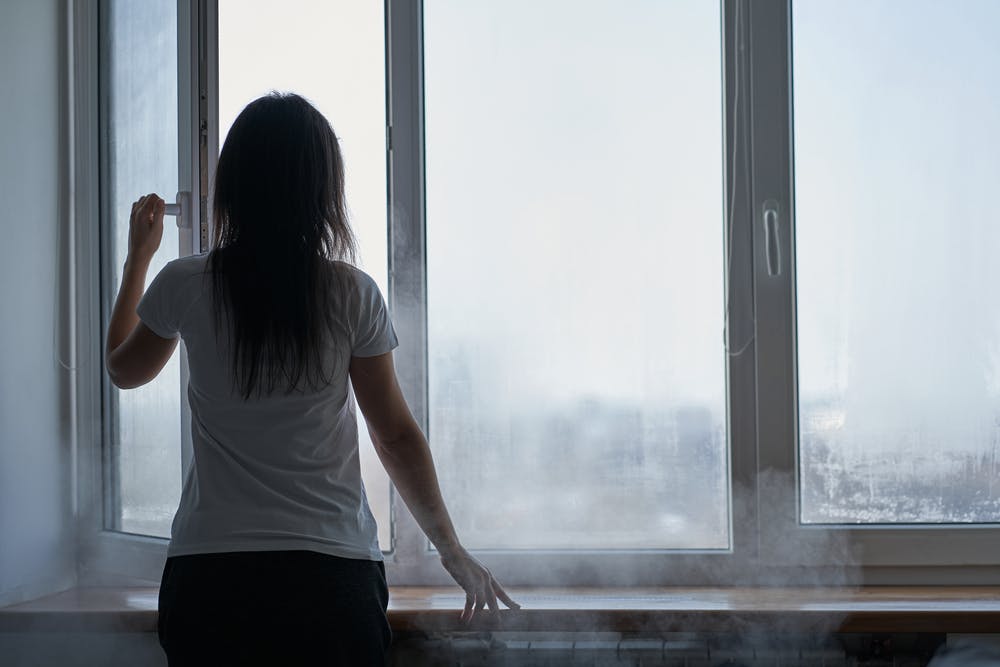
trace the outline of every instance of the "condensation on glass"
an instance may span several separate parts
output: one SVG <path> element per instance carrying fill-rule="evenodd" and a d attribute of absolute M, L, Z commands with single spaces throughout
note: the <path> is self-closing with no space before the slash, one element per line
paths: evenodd
<path fill-rule="evenodd" d="M 464 543 L 473 548 L 528 549 L 724 549 L 729 547 L 729 488 L 723 333 L 724 221 L 720 4 L 701 0 L 654 2 L 424 0 L 426 150 L 429 433 L 444 493 Z"/>
<path fill-rule="evenodd" d="M 330 121 L 339 140 L 346 167 L 346 195 L 352 226 L 359 240 L 359 266 L 374 278 L 383 294 L 387 296 L 387 198 L 385 136 L 386 129 L 384 3 L 351 0 L 291 0 L 278 3 L 271 0 L 219 0 L 219 99 L 220 145 L 233 121 L 247 103 L 273 90 L 298 93 L 312 102 Z M 362 476 L 369 502 L 379 528 L 379 541 L 384 551 L 391 547 L 390 482 L 375 454 L 360 412 L 358 416 Z"/>
<path fill-rule="evenodd" d="M 1000 521 L 1000 310 L 998 306 L 1000 227 L 997 223 L 996 194 L 1000 178 L 1000 47 L 993 30 L 1000 21 L 1000 5 L 992 0 L 967 0 L 958 12 L 951 3 L 925 0 L 861 0 L 826 2 L 810 0 L 793 3 L 796 221 L 801 521 L 808 523 L 971 523 Z"/>
<path fill-rule="evenodd" d="M 106 20 L 107 98 L 105 110 L 107 188 L 106 214 L 111 224 L 109 286 L 112 295 L 117 292 L 126 255 L 131 204 L 144 194 L 155 192 L 171 201 L 178 189 L 177 3 L 112 0 L 105 3 L 109 13 Z M 113 527 L 124 532 L 169 537 L 171 520 L 179 502 L 181 486 L 181 395 L 179 354 L 175 353 L 154 381 L 142 387 L 125 391 L 113 390 L 114 415 L 119 509 Z M 178 256 L 178 232 L 171 218 L 166 218 L 161 246 L 149 270 L 149 281 L 169 261 Z"/>

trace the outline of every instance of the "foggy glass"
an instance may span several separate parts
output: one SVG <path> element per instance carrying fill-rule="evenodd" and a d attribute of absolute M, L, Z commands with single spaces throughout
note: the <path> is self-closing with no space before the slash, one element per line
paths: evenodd
<path fill-rule="evenodd" d="M 723 344 L 723 175 L 720 5 L 703 1 L 509 1 L 424 0 L 429 416 L 429 436 L 446 500 L 464 544 L 472 548 L 575 549 L 716 549 L 729 547 L 725 356 Z"/>
<path fill-rule="evenodd" d="M 177 15 L 175 2 L 136 0 L 114 0 L 109 3 L 107 55 L 108 94 L 106 111 L 107 135 L 108 214 L 112 224 L 110 280 L 111 296 L 117 293 L 127 252 L 129 219 L 132 203 L 144 194 L 155 192 L 171 202 L 178 189 Z M 121 391 L 112 388 L 117 447 L 116 457 L 119 500 L 117 528 L 125 532 L 169 537 L 171 522 L 179 501 L 181 486 L 181 396 L 179 355 L 176 351 L 155 380 L 140 388 Z M 147 285 L 169 260 L 178 257 L 179 241 L 175 221 L 169 217 L 165 220 L 162 242 L 149 269 Z"/>
<path fill-rule="evenodd" d="M 801 520 L 806 523 L 959 523 L 1000 521 L 1000 304 L 998 300 L 1000 232 L 995 196 L 1000 182 L 1000 46 L 993 32 L 1000 19 L 1000 4 L 992 0 L 968 0 L 959 4 L 924 0 L 818 1 L 794 1 L 794 104 Z"/>
<path fill-rule="evenodd" d="M 359 241 L 359 266 L 372 277 L 387 298 L 387 221 L 384 3 L 352 0 L 219 0 L 219 97 L 220 147 L 233 121 L 247 103 L 272 91 L 295 92 L 308 99 L 329 120 L 340 143 L 346 170 L 346 197 L 353 229 Z M 370 506 L 378 525 L 378 538 L 383 551 L 391 548 L 390 482 L 374 451 L 360 410 L 358 416 L 362 478 Z"/>

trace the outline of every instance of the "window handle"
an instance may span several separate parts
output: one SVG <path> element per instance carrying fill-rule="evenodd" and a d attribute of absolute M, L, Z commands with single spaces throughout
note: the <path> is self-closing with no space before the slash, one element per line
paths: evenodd
<path fill-rule="evenodd" d="M 778 276 L 781 272 L 780 245 L 779 228 L 779 203 L 775 200 L 766 200 L 763 205 L 763 217 L 765 237 L 765 252 L 768 271 L 769 276 Z"/>
<path fill-rule="evenodd" d="M 191 209 L 190 204 L 190 192 L 178 192 L 175 199 L 176 203 L 167 203 L 165 206 L 165 215 L 176 216 L 176 224 L 178 228 L 185 228 L 190 229 L 192 225 L 190 214 Z"/>

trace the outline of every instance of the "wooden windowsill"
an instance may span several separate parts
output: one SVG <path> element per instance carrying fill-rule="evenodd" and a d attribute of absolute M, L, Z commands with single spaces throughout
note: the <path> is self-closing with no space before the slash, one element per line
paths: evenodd
<path fill-rule="evenodd" d="M 464 599 L 456 588 L 392 587 L 389 620 L 395 632 L 441 632 L 471 630 L 544 631 L 600 631 L 642 633 L 695 632 L 747 632 L 779 626 L 782 632 L 823 633 L 1000 633 L 1000 586 L 985 587 L 869 587 L 854 589 L 826 588 L 739 588 L 513 589 L 508 592 L 522 605 L 521 611 L 503 611 L 498 618 L 485 615 L 468 627 L 459 624 L 458 614 Z M 0 609 L 0 632 L 35 631 L 156 632 L 157 588 L 78 588 Z"/>

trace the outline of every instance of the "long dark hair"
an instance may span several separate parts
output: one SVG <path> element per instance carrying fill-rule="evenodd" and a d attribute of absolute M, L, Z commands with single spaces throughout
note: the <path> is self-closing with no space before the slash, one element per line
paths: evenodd
<path fill-rule="evenodd" d="M 210 255 L 217 330 L 228 332 L 235 389 L 246 399 L 283 389 L 289 392 L 305 384 L 313 388 L 327 384 L 335 371 L 323 349 L 345 328 L 337 315 L 345 310 L 336 306 L 349 297 L 353 284 L 349 268 L 333 260 L 355 261 L 356 242 L 348 221 L 344 192 L 344 167 L 338 141 L 328 121 L 307 101 L 298 95 L 273 93 L 251 102 L 237 117 L 227 136 L 218 162 L 214 186 L 215 245 Z"/>

